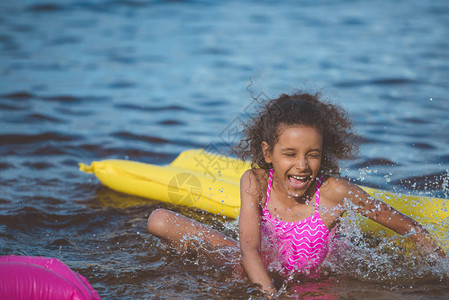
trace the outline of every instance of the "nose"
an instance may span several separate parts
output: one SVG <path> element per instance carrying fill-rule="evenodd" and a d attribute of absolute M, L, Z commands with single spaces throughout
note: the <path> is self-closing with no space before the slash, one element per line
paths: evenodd
<path fill-rule="evenodd" d="M 295 164 L 295 167 L 299 170 L 307 170 L 308 168 L 308 163 L 306 158 L 298 158 Z"/>

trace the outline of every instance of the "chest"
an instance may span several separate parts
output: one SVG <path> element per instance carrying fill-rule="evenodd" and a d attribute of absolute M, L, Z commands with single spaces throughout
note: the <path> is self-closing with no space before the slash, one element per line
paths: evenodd
<path fill-rule="evenodd" d="M 307 204 L 297 203 L 293 198 L 292 201 L 282 201 L 277 198 L 276 195 L 272 195 L 270 198 L 268 203 L 265 208 L 271 216 L 278 220 L 289 222 L 298 222 L 309 218 L 317 212 L 318 212 L 319 217 L 329 230 L 339 223 L 340 216 L 343 214 L 344 210 L 332 205 L 332 202 L 327 201 L 326 197 L 320 197 L 320 203 L 318 208 L 315 207 L 315 200 L 311 201 Z"/>
<path fill-rule="evenodd" d="M 270 215 L 279 220 L 287 222 L 297 222 L 308 218 L 312 216 L 315 212 L 315 208 L 314 203 L 316 202 L 306 204 L 298 203 L 293 199 L 279 199 L 276 195 L 272 195 L 266 207 Z"/>

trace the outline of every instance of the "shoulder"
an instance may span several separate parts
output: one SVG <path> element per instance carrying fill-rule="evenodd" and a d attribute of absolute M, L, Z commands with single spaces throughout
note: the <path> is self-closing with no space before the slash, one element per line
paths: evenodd
<path fill-rule="evenodd" d="M 262 186 L 266 183 L 267 183 L 269 171 L 264 169 L 247 169 L 243 174 L 240 180 L 241 185 L 251 183 L 258 186 Z"/>
<path fill-rule="evenodd" d="M 320 190 L 321 195 L 330 201 L 336 204 L 342 203 L 345 199 L 353 193 L 357 193 L 361 189 L 357 186 L 344 179 L 337 177 L 329 176 L 325 176 L 322 186 Z"/>
<path fill-rule="evenodd" d="M 241 199 L 246 198 L 245 196 L 250 196 L 250 198 L 256 201 L 260 202 L 264 193 L 263 192 L 266 188 L 267 183 L 268 181 L 268 177 L 269 171 L 262 169 L 250 169 L 245 171 L 240 180 Z"/>
<path fill-rule="evenodd" d="M 360 187 L 358 185 L 351 183 L 347 180 L 340 178 L 329 176 L 324 180 L 322 188 L 322 194 L 326 196 L 326 200 L 327 199 L 335 204 L 343 204 L 344 201 L 347 200 L 356 204 L 364 204 L 370 196 Z"/>
<path fill-rule="evenodd" d="M 325 175 L 323 179 L 322 189 L 324 190 L 341 191 L 346 189 L 352 183 L 350 183 L 345 179 L 337 177 Z"/>

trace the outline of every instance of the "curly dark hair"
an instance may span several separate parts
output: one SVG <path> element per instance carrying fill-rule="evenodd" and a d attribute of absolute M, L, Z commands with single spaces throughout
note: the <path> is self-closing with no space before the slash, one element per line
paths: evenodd
<path fill-rule="evenodd" d="M 298 125 L 314 127 L 318 129 L 323 136 L 322 162 L 320 169 L 321 174 L 332 175 L 340 175 L 338 160 L 350 159 L 354 158 L 358 150 L 358 146 L 356 142 L 356 137 L 352 130 L 352 122 L 344 109 L 339 106 L 320 100 L 320 93 L 313 94 L 297 92 L 291 95 L 282 94 L 279 98 L 267 101 L 262 111 L 248 122 L 243 129 L 243 138 L 238 145 L 234 147 L 234 151 L 240 158 L 251 161 L 252 168 L 270 169 L 274 166 L 265 162 L 261 145 L 263 141 L 267 142 L 271 151 L 279 137 L 280 133 L 279 129 L 281 125 Z"/>

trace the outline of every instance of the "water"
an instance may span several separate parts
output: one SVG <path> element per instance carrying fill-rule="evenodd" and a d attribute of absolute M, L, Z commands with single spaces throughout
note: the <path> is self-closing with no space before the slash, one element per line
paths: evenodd
<path fill-rule="evenodd" d="M 167 205 L 114 192 L 102 186 L 96 179 L 77 170 L 77 163 L 110 158 L 121 158 L 165 165 L 186 149 L 216 146 L 223 150 L 234 142 L 225 135 L 228 128 L 244 119 L 252 107 L 247 85 L 257 97 L 274 97 L 297 88 L 320 92 L 347 109 L 361 138 L 361 155 L 356 161 L 342 163 L 343 175 L 361 184 L 397 191 L 448 197 L 449 141 L 449 4 L 445 1 L 286 1 L 278 3 L 273 1 L 224 1 L 213 3 L 198 1 L 83 1 L 8 0 L 0 2 L 0 186 L 0 254 L 39 255 L 58 258 L 83 275 L 105 299 L 165 298 L 256 298 L 260 296 L 253 286 L 233 275 L 229 267 L 213 267 L 206 258 L 189 254 L 179 255 L 158 239 L 146 233 L 146 219 L 155 208 Z M 285 295 L 328 298 L 447 299 L 448 265 L 420 260 L 413 263 L 402 256 L 384 252 L 385 247 L 359 243 L 338 262 L 329 262 L 329 277 L 317 281 L 302 279 L 285 289 Z M 232 222 L 184 208 L 169 207 L 211 225 L 227 234 L 236 235 Z M 133 206 L 119 205 L 131 201 Z"/>

